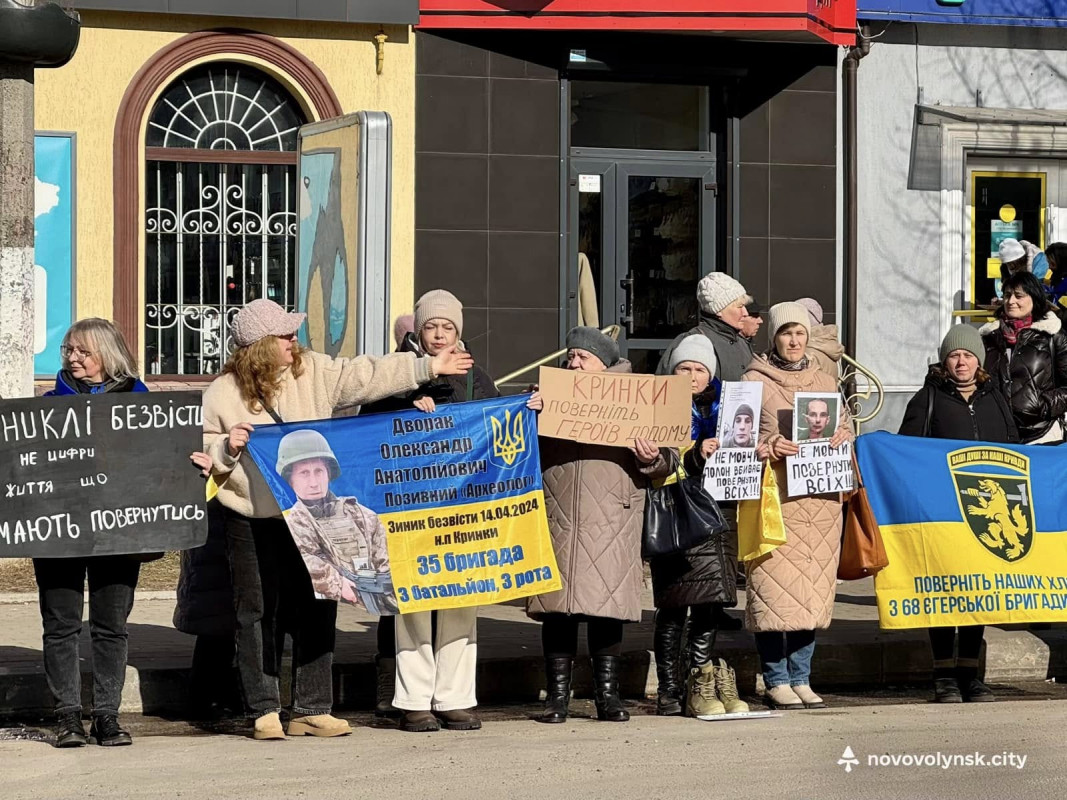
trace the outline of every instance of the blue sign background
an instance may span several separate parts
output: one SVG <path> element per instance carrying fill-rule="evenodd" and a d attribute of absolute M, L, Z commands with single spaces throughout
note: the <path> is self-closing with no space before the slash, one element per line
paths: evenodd
<path fill-rule="evenodd" d="M 859 0 L 857 14 L 860 20 L 886 19 L 920 22 L 1048 27 L 1067 27 L 1067 4 L 1062 0 L 979 0 L 966 0 L 960 5 L 946 5 L 933 0 Z"/>

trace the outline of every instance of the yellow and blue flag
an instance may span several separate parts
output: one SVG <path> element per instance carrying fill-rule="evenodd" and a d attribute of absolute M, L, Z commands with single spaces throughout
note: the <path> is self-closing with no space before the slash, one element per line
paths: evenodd
<path fill-rule="evenodd" d="M 1067 451 L 1060 447 L 1028 446 L 920 438 L 878 432 L 859 437 L 856 448 L 862 478 L 889 557 L 889 565 L 877 574 L 875 583 L 881 628 L 889 629 L 946 626 L 1067 621 L 1067 505 L 1063 501 L 1067 478 Z"/>
<path fill-rule="evenodd" d="M 547 525 L 534 412 L 526 408 L 526 395 L 441 406 L 432 414 L 414 410 L 354 417 L 256 427 L 247 447 L 282 510 L 319 595 L 361 604 L 376 613 L 409 612 L 490 604 L 560 589 L 561 583 Z M 315 477 L 314 466 L 329 480 Z"/>

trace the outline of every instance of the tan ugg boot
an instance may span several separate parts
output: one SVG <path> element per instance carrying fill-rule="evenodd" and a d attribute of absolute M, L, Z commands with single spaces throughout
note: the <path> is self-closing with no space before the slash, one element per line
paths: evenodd
<path fill-rule="evenodd" d="M 765 701 L 770 708 L 777 710 L 796 710 L 805 708 L 803 701 L 796 694 L 791 686 L 787 684 L 783 684 L 774 687 L 766 691 Z"/>
<path fill-rule="evenodd" d="M 289 736 L 298 736 L 309 735 L 319 737 L 335 737 L 350 734 L 352 730 L 347 721 L 335 717 L 329 714 L 295 717 L 289 723 L 287 732 Z"/>
<path fill-rule="evenodd" d="M 826 705 L 820 696 L 813 692 L 809 685 L 798 685 L 792 687 L 794 692 L 803 703 L 806 709 L 817 709 L 826 708 Z"/>
<path fill-rule="evenodd" d="M 285 733 L 282 727 L 279 714 L 276 711 L 263 715 L 256 719 L 254 725 L 253 738 L 257 740 L 280 740 L 285 739 Z"/>

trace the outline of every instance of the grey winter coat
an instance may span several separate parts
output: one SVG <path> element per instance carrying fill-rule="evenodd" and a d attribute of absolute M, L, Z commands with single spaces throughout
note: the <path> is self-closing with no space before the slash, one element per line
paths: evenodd
<path fill-rule="evenodd" d="M 742 336 L 740 332 L 715 316 L 710 316 L 702 313 L 698 325 L 675 339 L 664 352 L 656 369 L 657 374 L 668 374 L 670 358 L 675 348 L 687 337 L 694 334 L 703 334 L 711 341 L 714 347 L 718 365 L 715 377 L 722 381 L 739 381 L 753 359 L 751 343 Z"/>
<path fill-rule="evenodd" d="M 527 614 L 537 620 L 546 614 L 560 613 L 640 622 L 642 578 L 641 539 L 646 489 L 650 478 L 667 477 L 677 466 L 677 451 L 663 448 L 657 461 L 647 467 L 639 465 L 633 453 L 627 448 L 590 445 L 546 437 L 539 440 L 548 525 L 563 585 L 561 590 L 532 597 L 528 600 Z M 609 371 L 631 372 L 629 362 L 623 360 Z"/>

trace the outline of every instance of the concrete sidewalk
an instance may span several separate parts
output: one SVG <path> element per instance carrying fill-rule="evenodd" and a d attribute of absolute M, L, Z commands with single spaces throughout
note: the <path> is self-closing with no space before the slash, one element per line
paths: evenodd
<path fill-rule="evenodd" d="M 932 668 L 926 631 L 880 632 L 871 580 L 840 584 L 831 629 L 819 632 L 811 682 L 817 687 L 871 687 L 927 682 Z M 175 605 L 172 593 L 139 592 L 130 621 L 129 664 L 122 710 L 155 714 L 181 714 L 187 702 L 187 675 L 195 638 L 176 631 L 170 623 Z M 480 610 L 478 700 L 493 704 L 534 701 L 543 685 L 539 624 L 525 617 L 521 604 L 484 607 Z M 36 717 L 52 707 L 41 661 L 41 626 L 36 594 L 0 596 L 0 718 Z M 991 683 L 1067 677 L 1067 626 L 1044 630 L 989 628 L 986 635 L 985 674 Z M 344 604 L 339 608 L 334 688 L 338 707 L 359 709 L 373 706 L 376 618 Z M 626 627 L 624 693 L 631 698 L 654 694 L 656 683 L 652 649 L 653 616 L 650 593 L 646 592 L 644 621 Z M 758 665 L 751 634 L 742 632 L 719 634 L 715 652 L 736 668 L 742 692 L 755 692 Z M 576 665 L 575 690 L 579 697 L 591 693 L 591 677 L 588 662 Z M 89 652 L 87 626 L 82 641 L 84 688 L 88 690 Z"/>

